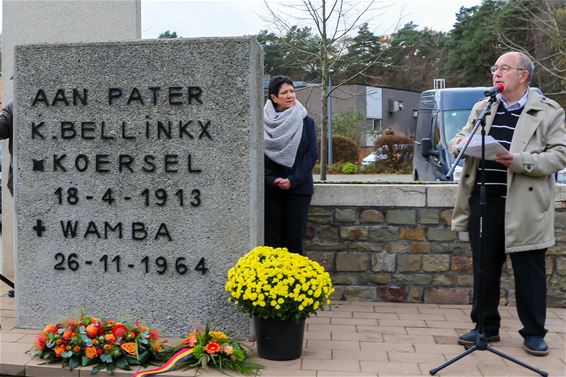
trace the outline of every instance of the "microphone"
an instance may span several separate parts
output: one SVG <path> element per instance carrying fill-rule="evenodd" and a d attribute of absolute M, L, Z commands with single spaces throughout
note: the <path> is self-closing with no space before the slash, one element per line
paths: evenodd
<path fill-rule="evenodd" d="M 504 85 L 500 83 L 497 83 L 496 85 L 488 90 L 487 89 L 484 93 L 485 96 L 491 96 L 504 91 Z"/>

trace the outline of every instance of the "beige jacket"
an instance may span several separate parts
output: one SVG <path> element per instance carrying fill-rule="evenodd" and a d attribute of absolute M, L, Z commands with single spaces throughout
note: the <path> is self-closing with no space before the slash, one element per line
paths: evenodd
<path fill-rule="evenodd" d="M 507 172 L 507 196 L 505 210 L 505 248 L 507 253 L 547 248 L 554 245 L 554 188 L 555 184 L 554 173 L 566 166 L 566 127 L 564 110 L 554 101 L 539 94 L 530 88 L 528 99 L 519 119 L 511 142 L 510 151 L 513 155 L 513 161 Z M 468 231 L 469 198 L 476 180 L 476 173 L 479 166 L 479 159 L 468 157 L 465 162 L 461 178 L 459 182 L 456 200 L 452 218 L 452 231 Z M 476 119 L 487 104 L 487 98 L 477 103 L 472 110 L 467 123 L 463 130 L 450 141 L 449 146 L 452 152 L 456 154 L 455 146 L 465 134 L 471 132 Z M 492 104 L 491 114 L 486 118 L 486 133 L 488 133 L 496 112 L 499 102 Z M 481 126 L 477 133 L 481 132 Z"/>

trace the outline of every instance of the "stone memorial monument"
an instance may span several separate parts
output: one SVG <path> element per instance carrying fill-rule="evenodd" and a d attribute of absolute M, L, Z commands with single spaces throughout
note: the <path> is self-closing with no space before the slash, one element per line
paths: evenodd
<path fill-rule="evenodd" d="M 16 47 L 15 98 L 16 102 L 15 195 L 17 220 L 16 251 L 16 314 L 18 327 L 37 327 L 81 312 L 115 319 L 135 319 L 162 329 L 163 335 L 182 335 L 196 322 L 209 323 L 236 336 L 248 335 L 249 323 L 228 301 L 224 288 L 227 270 L 246 252 L 263 241 L 263 190 L 262 63 L 261 48 L 253 38 L 208 38 L 77 44 L 42 44 Z"/>

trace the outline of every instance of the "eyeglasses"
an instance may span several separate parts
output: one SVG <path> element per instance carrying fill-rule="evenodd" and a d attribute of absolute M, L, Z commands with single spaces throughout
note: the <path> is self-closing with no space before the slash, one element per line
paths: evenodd
<path fill-rule="evenodd" d="M 503 73 L 506 73 L 512 70 L 524 71 L 525 69 L 523 68 L 513 67 L 506 65 L 499 66 L 495 65 L 491 67 L 490 66 L 490 70 L 491 74 L 495 74 L 496 71 L 499 70 Z"/>

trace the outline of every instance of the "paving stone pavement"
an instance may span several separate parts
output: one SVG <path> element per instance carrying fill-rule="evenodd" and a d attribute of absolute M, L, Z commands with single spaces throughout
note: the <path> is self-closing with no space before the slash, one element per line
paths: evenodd
<path fill-rule="evenodd" d="M 273 361 L 258 359 L 265 367 L 260 376 L 347 377 L 428 376 L 430 370 L 462 353 L 464 349 L 456 343 L 457 337 L 471 328 L 469 317 L 470 305 L 441 305 L 370 302 L 333 302 L 328 309 L 307 320 L 303 353 L 300 359 L 289 361 Z M 1 287 L 0 294 L 0 376 L 91 376 L 89 368 L 80 368 L 72 373 L 58 365 L 40 365 L 39 361 L 26 354 L 33 344 L 37 330 L 15 328 L 14 298 L 7 297 L 7 288 Z M 501 342 L 493 344 L 494 348 L 557 377 L 566 376 L 566 309 L 549 308 L 547 314 L 547 327 L 549 331 L 546 338 L 551 350 L 547 357 L 538 357 L 527 355 L 522 348 L 522 339 L 516 331 L 521 327 L 514 307 L 502 307 L 501 311 L 502 319 Z M 537 376 L 537 374 L 488 351 L 476 351 L 440 371 L 437 376 Z M 162 375 L 175 377 L 194 376 L 194 371 L 174 371 Z M 200 372 L 198 376 L 215 377 L 226 376 L 211 369 L 207 372 Z M 114 375 L 118 377 L 131 376 L 135 371 L 117 371 Z"/>

